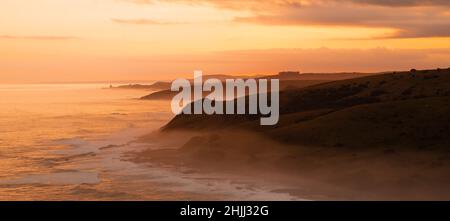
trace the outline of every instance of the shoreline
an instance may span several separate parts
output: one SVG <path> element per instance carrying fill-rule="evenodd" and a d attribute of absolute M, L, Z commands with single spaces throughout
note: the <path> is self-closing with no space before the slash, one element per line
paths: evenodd
<path fill-rule="evenodd" d="M 129 159 L 137 163 L 151 162 L 176 168 L 185 168 L 203 174 L 213 173 L 234 176 L 238 179 L 250 179 L 257 183 L 267 183 L 274 186 L 283 185 L 284 187 L 271 189 L 271 192 L 286 193 L 297 198 L 313 200 L 444 200 L 450 197 L 450 192 L 444 189 L 450 184 L 450 180 L 444 176 L 450 172 L 450 166 L 445 162 L 450 156 L 449 151 L 411 150 L 407 148 L 392 150 L 388 148 L 381 148 L 357 150 L 353 148 L 328 148 L 288 146 L 279 144 L 275 147 L 273 141 L 264 140 L 267 146 L 274 146 L 274 149 L 266 149 L 263 143 L 258 146 L 263 151 L 255 152 L 254 148 L 249 147 L 248 143 L 254 143 L 254 139 L 263 139 L 255 135 L 251 140 L 231 144 L 226 142 L 218 144 L 224 140 L 243 140 L 242 133 L 234 134 L 228 134 L 222 131 L 221 135 L 213 134 L 197 136 L 191 134 L 194 138 L 177 148 L 158 150 L 145 150 L 134 155 Z M 203 139 L 209 140 L 213 139 L 220 140 L 212 145 Z M 161 135 L 169 139 L 178 133 L 170 135 Z M 221 145 L 231 147 L 224 152 Z"/>

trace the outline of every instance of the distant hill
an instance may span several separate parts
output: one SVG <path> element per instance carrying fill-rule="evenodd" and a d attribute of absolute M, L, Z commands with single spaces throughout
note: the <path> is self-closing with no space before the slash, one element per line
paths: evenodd
<path fill-rule="evenodd" d="M 170 82 L 155 82 L 155 83 L 150 85 L 140 84 L 134 84 L 122 85 L 115 87 L 111 87 L 111 89 L 126 89 L 145 90 L 164 90 L 170 88 L 171 84 Z"/>
<path fill-rule="evenodd" d="M 172 83 L 162 82 L 157 82 L 158 85 L 152 85 L 147 87 L 146 89 L 159 90 L 157 91 L 142 97 L 139 99 L 146 100 L 168 100 L 173 98 L 178 92 L 174 92 L 170 90 L 171 84 Z M 241 76 L 221 75 L 202 75 L 203 81 L 214 78 L 214 79 L 218 79 L 221 81 L 225 81 L 226 79 L 235 78 L 245 78 L 249 76 Z M 193 82 L 193 79 L 187 79 L 191 82 Z"/>
<path fill-rule="evenodd" d="M 324 83 L 329 81 L 317 80 L 280 80 L 280 90 L 288 90 L 301 88 L 319 84 Z M 175 91 L 172 91 L 169 89 L 165 90 L 163 90 L 154 92 L 141 98 L 141 99 L 146 100 L 169 100 L 171 99 L 180 92 Z M 205 91 L 204 96 L 205 96 L 209 93 Z"/>
<path fill-rule="evenodd" d="M 280 90 L 290 89 L 295 88 L 301 88 L 330 81 L 340 80 L 360 77 L 367 76 L 375 74 L 359 73 L 335 73 L 321 74 L 323 73 L 315 74 L 311 73 L 307 74 L 302 74 L 298 72 L 288 71 L 282 72 L 276 75 L 260 76 L 242 76 L 220 75 L 203 75 L 203 81 L 213 78 L 223 81 L 227 79 L 235 79 L 239 78 L 246 79 L 250 78 L 263 79 L 273 79 L 275 78 L 280 80 Z M 141 99 L 146 100 L 164 100 L 171 99 L 178 93 L 170 91 L 170 85 L 160 91 L 154 92 L 148 95 L 142 97 Z M 189 81 L 193 81 L 192 79 Z"/>
<path fill-rule="evenodd" d="M 303 73 L 291 71 L 284 71 L 276 75 L 272 75 L 261 77 L 262 78 L 272 79 L 275 78 L 282 80 L 313 80 L 332 81 L 350 79 L 380 74 L 378 73 L 365 73 L 353 72 L 331 73 Z"/>
<path fill-rule="evenodd" d="M 211 75 L 202 75 L 203 81 L 210 79 L 217 79 L 221 81 L 225 81 L 227 79 L 234 79 L 239 78 L 243 79 L 254 78 L 258 78 L 262 76 L 260 75 L 255 75 L 251 76 L 245 75 L 228 75 L 218 74 L 214 75 L 215 74 Z M 193 81 L 193 79 L 189 79 L 189 81 Z"/>
<path fill-rule="evenodd" d="M 215 131 L 230 129 L 244 129 L 258 132 L 284 143 L 314 146 L 349 147 L 365 148 L 382 146 L 386 147 L 445 148 L 450 147 L 450 92 L 450 69 L 429 70 L 402 72 L 395 72 L 318 84 L 301 88 L 291 88 L 280 93 L 280 121 L 278 125 L 267 127 L 259 126 L 259 116 L 255 115 L 178 115 L 164 127 L 162 131 L 182 130 Z"/>
<path fill-rule="evenodd" d="M 171 89 L 166 89 L 168 90 L 163 90 L 154 92 L 148 95 L 142 97 L 139 99 L 146 100 L 169 100 L 173 98 L 178 92 L 169 90 Z"/>

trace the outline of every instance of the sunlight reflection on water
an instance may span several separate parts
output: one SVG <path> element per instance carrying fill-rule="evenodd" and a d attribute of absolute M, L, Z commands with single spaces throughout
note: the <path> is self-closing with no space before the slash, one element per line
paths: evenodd
<path fill-rule="evenodd" d="M 147 165 L 140 165 L 122 160 L 123 153 L 146 148 L 148 144 L 129 142 L 158 128 L 168 121 L 172 116 L 168 102 L 160 101 L 141 101 L 134 99 L 150 93 L 145 91 L 100 89 L 109 85 L 87 84 L 71 84 L 67 85 L 0 85 L 0 200 L 136 200 L 241 199 L 261 199 L 268 200 L 293 199 L 288 194 L 274 193 L 259 188 L 249 187 L 244 184 L 236 184 L 219 176 L 205 177 L 199 174 L 186 174 L 179 171 Z"/>

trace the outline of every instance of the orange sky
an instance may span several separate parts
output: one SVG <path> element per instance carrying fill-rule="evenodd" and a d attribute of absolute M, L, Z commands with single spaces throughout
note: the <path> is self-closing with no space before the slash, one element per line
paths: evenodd
<path fill-rule="evenodd" d="M 297 70 L 309 72 L 357 71 L 377 71 L 416 68 L 450 67 L 450 1 L 436 0 L 400 0 L 396 1 L 356 0 L 323 0 L 311 1 L 289 0 L 88 0 L 1 0 L 0 5 L 0 83 L 33 82 L 140 80 L 169 79 L 179 76 L 189 76 L 195 68 L 203 70 L 208 74 L 235 74 L 272 73 L 282 70 Z"/>

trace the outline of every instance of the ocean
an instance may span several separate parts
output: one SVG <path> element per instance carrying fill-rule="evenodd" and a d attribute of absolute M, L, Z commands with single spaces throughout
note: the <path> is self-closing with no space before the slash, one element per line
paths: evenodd
<path fill-rule="evenodd" d="M 255 186 L 251 183 L 241 182 L 219 175 L 187 173 L 177 168 L 154 165 L 150 162 L 146 164 L 139 164 L 126 160 L 124 156 L 130 151 L 137 152 L 145 149 L 153 144 L 136 142 L 137 138 L 158 129 L 172 118 L 169 101 L 144 101 L 136 99 L 149 93 L 149 91 L 108 89 L 108 84 L 9 84 L 0 86 L 0 200 L 224 200 L 228 199 L 239 200 L 277 200 L 294 199 L 289 194 L 271 192 L 263 186 Z"/>

